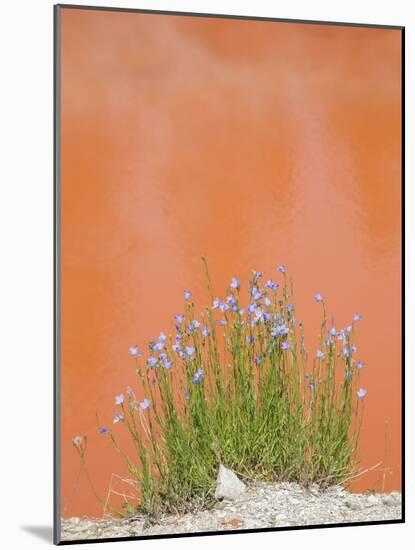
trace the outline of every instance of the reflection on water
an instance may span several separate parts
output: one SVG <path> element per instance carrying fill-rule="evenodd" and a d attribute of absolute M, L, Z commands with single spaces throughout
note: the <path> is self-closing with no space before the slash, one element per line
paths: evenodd
<path fill-rule="evenodd" d="M 400 35 L 399 31 L 174 17 L 64 9 L 63 14 L 62 205 L 62 492 L 64 500 L 69 494 L 79 466 L 70 439 L 77 434 L 88 435 L 88 461 L 99 492 L 105 498 L 112 473 L 125 474 L 124 464 L 108 442 L 97 434 L 95 415 L 99 411 L 101 424 L 110 423 L 114 410 L 114 395 L 134 383 L 134 366 L 126 350 L 134 342 L 144 348 L 149 337 L 169 328 L 173 315 L 181 312 L 183 288 L 191 288 L 200 304 L 207 300 L 200 255 L 207 256 L 216 290 L 220 292 L 234 274 L 246 283 L 252 267 L 274 277 L 276 267 L 284 261 L 295 280 L 297 310 L 306 326 L 308 348 L 316 347 L 320 311 L 311 298 L 317 292 L 323 293 L 338 326 L 348 323 L 355 310 L 363 314 L 358 335 L 359 359 L 366 361 L 362 383 L 368 388 L 361 446 L 362 464 L 367 467 L 386 460 L 385 490 L 400 489 L 400 375 L 401 371 L 400 242 Z M 101 509 L 82 477 L 74 497 L 66 506 L 65 515 L 99 515 Z M 354 487 L 357 491 L 381 487 L 382 471 L 365 474 Z M 385 454 L 385 421 L 388 425 Z"/>

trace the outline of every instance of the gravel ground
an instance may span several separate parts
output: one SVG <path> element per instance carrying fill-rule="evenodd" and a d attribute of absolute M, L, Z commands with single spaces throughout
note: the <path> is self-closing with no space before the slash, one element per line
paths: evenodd
<path fill-rule="evenodd" d="M 167 515 L 160 518 L 157 524 L 150 525 L 143 515 L 120 520 L 109 519 L 93 520 L 89 518 L 72 518 L 62 521 L 62 541 L 137 536 L 149 536 L 157 534 L 169 534 L 261 528 L 338 523 L 365 522 L 401 519 L 401 494 L 397 492 L 386 494 L 356 494 L 350 493 L 339 487 L 332 487 L 323 492 L 314 487 L 306 491 L 295 483 L 255 484 L 250 486 L 243 496 L 234 501 L 220 500 L 214 509 L 181 515 Z"/>

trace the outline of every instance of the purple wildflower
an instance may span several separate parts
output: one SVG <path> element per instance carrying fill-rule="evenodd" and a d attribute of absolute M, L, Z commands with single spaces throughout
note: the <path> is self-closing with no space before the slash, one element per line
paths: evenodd
<path fill-rule="evenodd" d="M 119 413 L 115 413 L 114 419 L 113 420 L 113 424 L 115 424 L 123 420 L 124 419 L 123 415 Z"/>
<path fill-rule="evenodd" d="M 289 350 L 291 346 L 290 345 L 288 342 L 282 342 L 281 345 L 281 349 L 284 350 Z"/>
<path fill-rule="evenodd" d="M 153 356 L 150 356 L 147 361 L 148 365 L 151 367 L 155 367 L 157 363 L 157 358 Z"/>
<path fill-rule="evenodd" d="M 172 346 L 173 351 L 178 352 L 181 350 L 181 345 L 178 343 L 174 344 Z"/>
<path fill-rule="evenodd" d="M 286 309 L 287 313 L 291 313 L 295 310 L 295 306 L 292 304 L 288 304 L 286 307 Z"/>
<path fill-rule="evenodd" d="M 182 324 L 184 320 L 184 315 L 182 314 L 180 314 L 175 316 L 176 321 L 180 324 Z"/>
<path fill-rule="evenodd" d="M 316 294 L 314 297 L 314 299 L 318 302 L 323 302 L 323 298 L 322 298 L 321 294 Z"/>
<path fill-rule="evenodd" d="M 267 288 L 268 288 L 275 292 L 278 289 L 279 285 L 275 283 L 270 279 L 268 280 L 267 280 L 264 286 Z"/>
<path fill-rule="evenodd" d="M 139 352 L 138 347 L 137 345 L 132 345 L 129 349 L 129 354 L 134 357 L 141 356 L 144 354 L 141 352 Z"/>
<path fill-rule="evenodd" d="M 261 291 L 256 288 L 257 287 L 253 287 L 251 291 L 251 294 L 254 299 L 256 301 L 261 299 L 262 295 Z"/>
<path fill-rule="evenodd" d="M 189 357 L 192 356 L 195 352 L 195 347 L 193 346 L 186 346 L 185 351 L 186 349 L 186 353 Z"/>
<path fill-rule="evenodd" d="M 233 277 L 230 284 L 230 287 L 236 289 L 240 288 L 240 283 L 238 279 L 234 277 Z"/>
<path fill-rule="evenodd" d="M 330 336 L 332 336 L 332 337 L 336 336 L 336 331 L 335 327 L 332 327 L 329 332 Z"/>
<path fill-rule="evenodd" d="M 200 369 L 194 374 L 193 381 L 193 383 L 197 385 L 198 384 L 203 380 L 203 371 L 204 370 Z"/>
<path fill-rule="evenodd" d="M 317 358 L 322 359 L 325 357 L 325 353 L 320 350 L 317 350 L 316 355 Z"/>
<path fill-rule="evenodd" d="M 141 400 L 139 407 L 140 407 L 140 410 L 147 410 L 150 406 L 151 403 L 149 399 L 145 398 L 142 402 Z"/>
<path fill-rule="evenodd" d="M 191 298 L 192 296 L 192 292 L 187 290 L 184 291 L 184 296 L 185 300 L 187 300 Z"/>
<path fill-rule="evenodd" d="M 283 264 L 282 264 L 278 267 L 277 271 L 281 273 L 285 273 L 286 271 L 285 265 Z"/>
<path fill-rule="evenodd" d="M 159 342 L 165 342 L 167 338 L 167 336 L 162 332 L 160 332 L 160 334 L 158 338 Z"/>
<path fill-rule="evenodd" d="M 120 394 L 115 396 L 115 404 L 118 405 L 122 405 L 124 402 L 124 395 L 122 394 Z"/>
<path fill-rule="evenodd" d="M 246 337 L 246 340 L 248 344 L 254 344 L 254 337 L 250 335 Z"/>
<path fill-rule="evenodd" d="M 360 388 L 357 392 L 357 397 L 358 395 L 359 399 L 363 399 L 366 395 L 367 394 L 367 390 L 363 388 Z"/>
<path fill-rule="evenodd" d="M 227 323 L 226 319 L 221 319 L 219 324 L 222 326 L 226 326 L 227 324 Z"/>
<path fill-rule="evenodd" d="M 365 363 L 361 361 L 358 361 L 356 364 L 356 368 L 358 369 L 362 369 L 365 365 Z"/>
<path fill-rule="evenodd" d="M 211 330 L 207 327 L 205 326 L 202 330 L 202 335 L 205 337 L 209 336 L 211 334 Z"/>
<path fill-rule="evenodd" d="M 353 321 L 356 322 L 360 321 L 361 319 L 361 315 L 358 313 L 356 313 L 353 317 Z"/>
<path fill-rule="evenodd" d="M 265 306 L 269 307 L 271 305 L 271 301 L 267 296 L 264 298 L 264 302 Z"/>
<path fill-rule="evenodd" d="M 352 345 L 351 348 L 351 352 L 354 353 L 357 351 L 357 347 L 354 345 Z"/>
<path fill-rule="evenodd" d="M 156 343 L 152 346 L 153 351 L 162 351 L 165 347 L 164 343 L 160 341 Z"/>
<path fill-rule="evenodd" d="M 108 429 L 104 427 L 100 427 L 98 431 L 100 432 L 98 433 L 104 434 L 109 433 L 109 430 Z"/>
<path fill-rule="evenodd" d="M 213 309 L 217 309 L 221 306 L 222 302 L 219 298 L 215 298 L 213 301 Z"/>
<path fill-rule="evenodd" d="M 349 351 L 347 347 L 343 347 L 342 349 L 342 353 L 344 357 L 349 357 Z"/>
<path fill-rule="evenodd" d="M 184 392 L 184 398 L 187 400 L 189 397 L 189 393 L 186 389 Z"/>
<path fill-rule="evenodd" d="M 173 363 L 169 360 L 165 360 L 164 362 L 163 360 L 163 367 L 166 369 L 170 369 Z"/>
<path fill-rule="evenodd" d="M 256 308 L 256 304 L 254 303 L 250 303 L 248 307 L 248 312 L 249 314 L 253 314 L 254 313 Z"/>
<path fill-rule="evenodd" d="M 197 320 L 193 320 L 192 324 L 194 329 L 196 329 L 197 330 L 200 326 L 200 322 Z"/>
<path fill-rule="evenodd" d="M 229 310 L 230 308 L 230 306 L 226 303 L 224 303 L 222 302 L 219 307 L 219 308 L 223 313 Z"/>
<path fill-rule="evenodd" d="M 288 334 L 290 329 L 283 324 L 279 324 L 276 329 L 277 330 L 277 334 L 278 336 L 282 336 Z"/>

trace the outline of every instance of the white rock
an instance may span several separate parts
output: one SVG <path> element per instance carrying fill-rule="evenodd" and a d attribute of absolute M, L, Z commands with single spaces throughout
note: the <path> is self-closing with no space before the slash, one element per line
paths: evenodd
<path fill-rule="evenodd" d="M 219 499 L 222 498 L 231 499 L 235 499 L 242 495 L 247 489 L 246 485 L 237 477 L 235 473 L 225 467 L 221 464 L 219 468 L 219 471 L 216 484 L 215 498 Z"/>
<path fill-rule="evenodd" d="M 391 506 L 398 504 L 398 500 L 393 497 L 395 496 L 388 494 L 387 494 L 382 497 L 382 502 L 384 505 Z"/>
<path fill-rule="evenodd" d="M 375 505 L 379 503 L 378 497 L 373 494 L 372 494 L 367 497 L 367 502 L 372 505 Z"/>

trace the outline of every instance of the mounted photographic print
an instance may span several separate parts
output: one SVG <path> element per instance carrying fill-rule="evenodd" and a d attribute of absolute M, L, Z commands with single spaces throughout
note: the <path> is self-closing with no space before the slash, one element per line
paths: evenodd
<path fill-rule="evenodd" d="M 403 502 L 403 171 L 403 27 L 397 27 L 62 5 L 55 10 L 55 544 L 216 534 L 404 521 Z"/>

